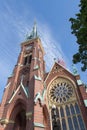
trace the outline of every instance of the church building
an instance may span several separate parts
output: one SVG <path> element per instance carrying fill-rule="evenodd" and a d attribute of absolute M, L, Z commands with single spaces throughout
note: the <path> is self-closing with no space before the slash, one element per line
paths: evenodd
<path fill-rule="evenodd" d="M 45 69 L 45 65 L 44 56 L 45 54 L 43 46 L 40 38 L 37 33 L 37 31 L 36 24 L 35 23 L 33 29 L 31 33 L 23 43 L 21 43 L 21 50 L 18 58 L 17 63 L 14 68 L 11 76 L 9 77 L 8 78 L 7 82 L 0 105 L 0 130 L 87 130 L 87 91 L 85 86 L 81 80 L 79 75 L 75 67 L 73 65 L 73 72 L 70 72 L 64 65 L 61 61 L 55 62 L 50 71 L 50 72 L 47 73 Z"/>

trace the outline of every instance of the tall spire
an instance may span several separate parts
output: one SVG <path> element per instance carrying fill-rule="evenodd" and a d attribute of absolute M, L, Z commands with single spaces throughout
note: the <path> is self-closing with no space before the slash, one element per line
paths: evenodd
<path fill-rule="evenodd" d="M 32 32 L 31 31 L 30 35 L 27 35 L 26 40 L 30 40 L 37 37 L 37 29 L 36 22 L 35 20 Z"/>

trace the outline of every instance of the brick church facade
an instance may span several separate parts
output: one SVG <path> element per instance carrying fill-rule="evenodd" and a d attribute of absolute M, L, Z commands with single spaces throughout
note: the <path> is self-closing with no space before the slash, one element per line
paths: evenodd
<path fill-rule="evenodd" d="M 12 75 L 8 78 L 7 84 L 5 88 L 2 100 L 0 106 L 0 130 L 87 130 L 87 94 L 86 89 L 84 85 L 80 79 L 80 77 L 75 68 L 73 66 L 73 71 L 72 73 L 68 71 L 64 65 L 59 62 L 55 62 L 52 68 L 49 73 L 46 73 L 45 68 L 44 53 L 45 55 L 44 50 L 40 39 L 37 35 L 37 32 L 36 25 L 34 25 L 32 33 L 28 36 L 26 41 L 21 44 L 21 51 L 19 55 L 17 63 L 14 68 Z"/>

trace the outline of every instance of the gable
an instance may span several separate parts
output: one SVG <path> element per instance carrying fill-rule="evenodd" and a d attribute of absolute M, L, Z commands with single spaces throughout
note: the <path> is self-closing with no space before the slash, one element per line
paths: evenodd
<path fill-rule="evenodd" d="M 8 103 L 11 103 L 15 98 L 15 100 L 19 98 L 25 98 L 23 97 L 28 98 L 28 94 L 27 89 L 23 86 L 22 82 L 17 89 L 12 93 L 12 95 L 9 100 Z"/>
<path fill-rule="evenodd" d="M 76 81 L 75 77 L 74 76 L 71 72 L 70 73 L 68 69 L 67 71 L 67 69 L 56 62 L 55 62 L 51 70 L 47 76 L 45 80 L 46 85 L 47 87 L 49 83 L 54 79 L 58 77 L 68 77 L 75 81 Z"/>

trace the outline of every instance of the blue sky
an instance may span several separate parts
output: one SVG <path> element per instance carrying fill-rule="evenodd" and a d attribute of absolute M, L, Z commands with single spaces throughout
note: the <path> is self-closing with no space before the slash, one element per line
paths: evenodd
<path fill-rule="evenodd" d="M 79 2 L 79 0 L 1 0 L 0 3 L 0 69 L 0 99 L 1 101 L 2 94 L 8 78 L 12 72 L 15 64 L 16 64 L 18 55 L 20 51 L 20 43 L 21 43 L 25 40 L 26 34 L 31 32 L 34 21 L 35 19 L 37 23 L 38 33 L 40 37 L 46 53 L 45 59 L 47 60 L 46 64 L 47 68 L 48 71 L 52 65 L 54 60 L 52 59 L 57 58 L 55 59 L 60 58 L 62 57 L 65 61 L 68 69 L 71 70 L 72 68 L 72 58 L 73 54 L 77 51 L 76 37 L 71 34 L 71 27 L 70 29 L 71 24 L 69 21 L 70 16 L 71 17 L 75 17 L 75 15 L 79 10 L 78 6 Z M 86 79 L 87 75 L 85 71 L 83 74 L 80 70 L 80 64 L 76 65 L 77 68 L 79 73 L 81 74 L 81 78 L 83 82 L 87 83 Z"/>

